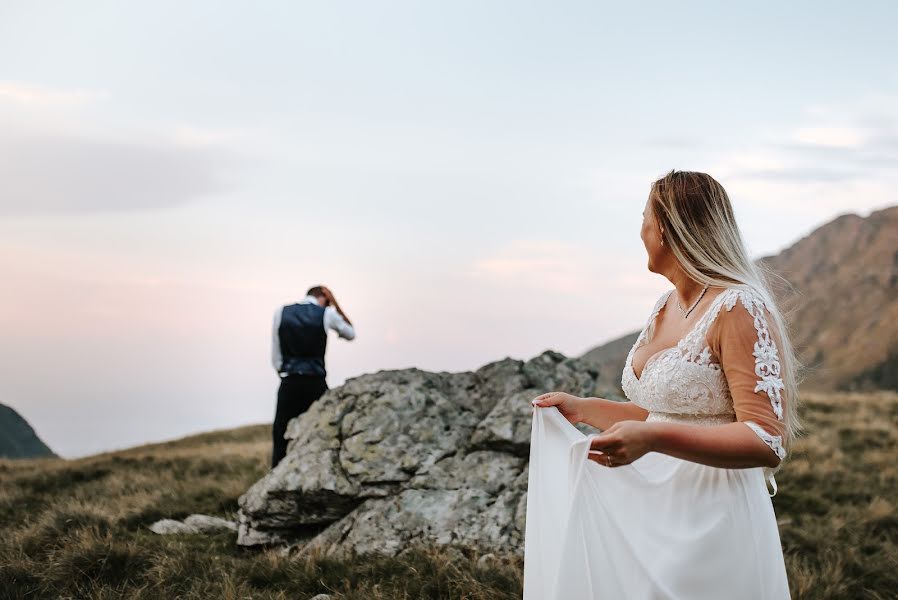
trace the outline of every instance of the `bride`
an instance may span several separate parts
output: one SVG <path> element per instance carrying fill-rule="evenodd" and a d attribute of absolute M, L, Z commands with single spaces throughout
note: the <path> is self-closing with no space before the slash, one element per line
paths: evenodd
<path fill-rule="evenodd" d="M 525 529 L 524 600 L 663 599 L 789 599 L 789 590 L 776 518 L 770 497 L 776 494 L 775 476 L 800 428 L 796 413 L 799 364 L 789 340 L 784 320 L 766 284 L 768 273 L 750 261 L 724 187 L 706 173 L 671 171 L 652 185 L 643 214 L 641 237 L 648 254 L 648 270 L 665 276 L 675 286 L 658 299 L 625 362 L 621 383 L 629 402 L 576 397 L 557 390 L 534 399 Z M 572 425 L 582 422 L 602 432 L 588 436 Z"/>

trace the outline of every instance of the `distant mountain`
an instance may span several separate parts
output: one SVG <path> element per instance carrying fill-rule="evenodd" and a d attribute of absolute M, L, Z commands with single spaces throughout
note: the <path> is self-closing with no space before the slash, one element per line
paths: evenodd
<path fill-rule="evenodd" d="M 57 456 L 50 449 L 37 435 L 33 429 L 21 415 L 9 406 L 0 404 L 0 458 L 24 458 L 53 457 Z"/>
<path fill-rule="evenodd" d="M 854 214 L 842 215 L 817 229 L 777 255 L 761 259 L 789 281 L 798 290 L 798 294 L 785 294 L 779 298 L 793 328 L 793 339 L 802 360 L 812 369 L 807 382 L 815 388 L 840 390 L 883 389 L 898 390 L 898 234 L 898 205 L 873 212 L 865 218 Z"/>
<path fill-rule="evenodd" d="M 635 343 L 640 331 L 636 331 L 613 340 L 590 350 L 581 356 L 582 359 L 598 368 L 599 374 L 597 382 L 596 395 L 603 398 L 626 399 L 620 387 L 622 372 L 630 349 Z"/>
<path fill-rule="evenodd" d="M 803 386 L 809 389 L 838 390 L 898 389 L 898 206 L 875 211 L 865 218 L 855 214 L 844 214 L 823 225 L 778 254 L 758 259 L 788 280 L 795 291 L 776 285 L 773 290 L 790 324 L 793 343 L 808 370 Z M 625 359 L 637 336 L 637 331 L 586 352 L 582 357 L 607 372 L 600 373 L 600 381 L 613 381 L 617 391 Z"/>

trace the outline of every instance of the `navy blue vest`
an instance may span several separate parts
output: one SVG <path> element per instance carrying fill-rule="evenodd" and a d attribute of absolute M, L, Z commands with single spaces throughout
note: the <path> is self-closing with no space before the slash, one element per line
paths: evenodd
<path fill-rule="evenodd" d="M 281 322 L 278 330 L 282 359 L 281 373 L 311 375 L 324 377 L 326 373 L 324 360 L 327 340 L 327 334 L 324 324 L 325 308 L 313 303 L 286 305 L 282 310 Z"/>

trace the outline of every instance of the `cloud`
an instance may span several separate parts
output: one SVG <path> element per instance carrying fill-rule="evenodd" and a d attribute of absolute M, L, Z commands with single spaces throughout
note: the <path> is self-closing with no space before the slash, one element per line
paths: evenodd
<path fill-rule="evenodd" d="M 220 191 L 223 187 L 216 174 L 223 157 L 211 152 L 193 150 L 170 144 L 135 141 L 104 140 L 62 136 L 21 134 L 4 136 L 0 141 L 0 179 L 5 187 L 0 199 L 0 216 L 57 213 L 78 213 L 168 208 Z"/>
<path fill-rule="evenodd" d="M 861 128 L 846 126 L 837 127 L 817 126 L 800 128 L 794 131 L 793 136 L 799 144 L 839 148 L 857 148 L 865 141 L 865 133 Z"/>
<path fill-rule="evenodd" d="M 737 176 L 744 179 L 790 182 L 805 182 L 809 181 L 826 182 L 836 182 L 862 178 L 866 175 L 858 170 L 851 171 L 842 169 L 838 170 L 813 167 L 789 167 L 785 168 L 746 170 L 739 172 Z"/>
<path fill-rule="evenodd" d="M 729 178 L 747 181 L 774 181 L 804 184 L 811 183 L 850 184 L 893 181 L 898 158 L 898 99 L 878 96 L 862 100 L 852 106 L 813 106 L 806 111 L 805 122 L 789 130 L 773 133 L 765 143 L 723 158 L 719 167 Z"/>
<path fill-rule="evenodd" d="M 521 291 L 553 290 L 563 293 L 581 293 L 594 288 L 597 282 L 618 276 L 625 270 L 620 261 L 613 259 L 603 259 L 595 248 L 568 242 L 551 240 L 543 241 L 517 240 L 503 246 L 490 256 L 482 257 L 473 261 L 467 271 L 469 277 L 492 286 Z"/>
<path fill-rule="evenodd" d="M 657 136 L 644 138 L 641 143 L 648 146 L 670 149 L 699 149 L 705 146 L 705 143 L 697 137 L 686 135 L 667 135 L 665 136 Z"/>
<path fill-rule="evenodd" d="M 10 81 L 0 81 L 0 100 L 28 106 L 44 106 L 80 104 L 108 97 L 108 93 L 101 91 L 82 90 L 78 89 L 72 90 L 61 90 Z"/>
<path fill-rule="evenodd" d="M 471 265 L 469 273 L 472 277 L 493 283 L 540 289 L 561 289 L 567 291 L 578 291 L 583 281 L 583 274 L 587 269 L 582 256 L 574 248 L 559 242 L 539 242 L 519 240 L 511 243 L 500 249 L 495 255 L 476 259 Z"/>
<path fill-rule="evenodd" d="M 179 144 L 191 147 L 221 147 L 229 145 L 245 143 L 253 138 L 257 138 L 267 133 L 260 128 L 208 128 L 191 125 L 183 125 L 174 128 L 173 139 Z"/>
<path fill-rule="evenodd" d="M 182 126 L 153 132 L 117 129 L 111 133 L 101 111 L 95 111 L 98 100 L 110 98 L 106 93 L 81 90 L 58 90 L 12 82 L 1 82 L 0 87 L 0 130 L 0 179 L 3 183 L 3 193 L 0 197 L 0 217 L 46 214 L 71 214 L 166 209 L 224 191 L 227 187 L 224 176 L 233 166 L 234 154 L 223 143 L 222 133 Z"/>

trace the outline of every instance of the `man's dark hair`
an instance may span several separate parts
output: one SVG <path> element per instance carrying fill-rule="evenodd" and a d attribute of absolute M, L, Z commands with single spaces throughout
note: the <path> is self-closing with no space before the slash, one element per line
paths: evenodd
<path fill-rule="evenodd" d="M 323 291 L 322 286 L 318 286 L 313 286 L 307 291 L 307 295 L 311 295 L 320 298 L 326 297 Z"/>

